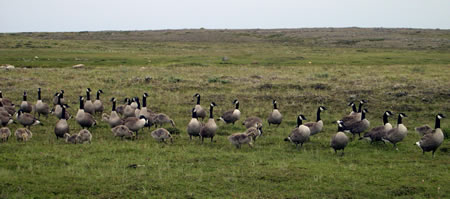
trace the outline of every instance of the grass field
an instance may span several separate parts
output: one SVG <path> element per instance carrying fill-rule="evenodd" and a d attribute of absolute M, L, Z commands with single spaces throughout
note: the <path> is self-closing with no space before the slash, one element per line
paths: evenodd
<path fill-rule="evenodd" d="M 15 70 L 0 70 L 0 89 L 5 97 L 19 104 L 24 90 L 29 92 L 29 101 L 36 103 L 37 88 L 42 88 L 44 101 L 49 102 L 56 91 L 64 88 L 70 106 L 69 113 L 76 114 L 79 95 L 85 95 L 85 88 L 101 89 L 106 93 L 102 96 L 108 114 L 112 104 L 108 101 L 112 96 L 120 99 L 149 93 L 148 104 L 153 111 L 167 113 L 175 122 L 179 134 L 174 135 L 174 144 L 161 144 L 153 140 L 147 128 L 136 141 L 124 141 L 113 137 L 107 124 L 103 122 L 91 129 L 93 136 L 92 144 L 72 145 L 56 140 L 53 131 L 56 117 L 42 118 L 43 126 L 32 126 L 33 138 L 27 143 L 18 142 L 12 137 L 9 142 L 0 144 L 0 198 L 429 198 L 450 198 L 450 144 L 447 136 L 433 159 L 429 153 L 423 155 L 419 147 L 412 145 L 421 138 L 414 132 L 414 127 L 425 124 L 434 125 L 434 114 L 441 112 L 450 117 L 450 30 L 380 29 L 351 29 L 252 30 L 179 30 L 123 32 L 38 33 L 0 34 L 0 64 L 14 64 Z M 192 96 L 197 92 L 202 95 L 202 106 L 206 108 L 211 101 L 216 102 L 215 117 L 233 107 L 232 100 L 237 98 L 241 103 L 241 121 L 249 116 L 258 116 L 265 119 L 272 109 L 271 101 L 276 98 L 285 120 L 279 128 L 264 123 L 264 136 L 259 138 L 252 149 L 247 146 L 237 149 L 228 142 L 227 136 L 236 132 L 243 132 L 244 128 L 239 122 L 233 126 L 220 123 L 215 143 L 190 141 L 185 130 L 194 104 Z M 367 142 L 355 140 L 348 145 L 343 156 L 335 155 L 328 143 L 338 127 L 333 122 L 350 112 L 347 102 L 367 98 L 368 117 L 372 128 L 382 124 L 381 116 L 386 109 L 397 113 L 404 112 L 409 116 L 403 120 L 409 132 L 397 151 L 389 144 L 378 143 L 371 145 Z M 295 126 L 296 115 L 303 113 L 309 121 L 315 120 L 316 109 L 321 104 L 329 109 L 321 115 L 325 125 L 323 132 L 310 138 L 300 151 L 283 140 Z M 450 118 L 445 118 L 441 125 L 445 133 L 450 132 Z M 69 122 L 72 134 L 81 129 L 73 118 Z M 87 66 L 83 69 L 72 69 L 72 65 L 81 63 Z M 131 164 L 143 165 L 137 168 L 126 168 Z M 18 123 L 9 126 L 13 131 L 19 127 Z M 391 118 L 391 123 L 396 124 L 396 118 Z"/>

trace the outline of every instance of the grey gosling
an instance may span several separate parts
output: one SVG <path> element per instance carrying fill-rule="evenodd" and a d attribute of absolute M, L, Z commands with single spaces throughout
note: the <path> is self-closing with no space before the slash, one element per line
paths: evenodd
<path fill-rule="evenodd" d="M 64 137 L 66 143 L 77 144 L 78 138 L 78 134 L 70 135 L 69 133 L 65 133 L 63 137 Z"/>
<path fill-rule="evenodd" d="M 130 130 L 129 129 L 127 126 L 123 125 L 119 125 L 111 129 L 112 132 L 115 137 L 120 137 L 122 139 L 134 139 L 135 137 L 134 133 Z"/>
<path fill-rule="evenodd" d="M 81 143 L 82 144 L 86 142 L 92 143 L 91 142 L 92 138 L 92 134 L 86 129 L 82 129 L 78 134 L 77 139 L 77 143 Z"/>
<path fill-rule="evenodd" d="M 246 128 L 247 129 L 253 127 L 257 127 L 258 124 L 261 124 L 262 126 L 262 119 L 258 117 L 254 116 L 250 117 L 249 117 L 244 121 L 242 123 Z"/>
<path fill-rule="evenodd" d="M 165 142 L 165 140 L 170 139 L 170 142 L 173 143 L 173 139 L 170 133 L 170 132 L 163 128 L 159 128 L 151 132 L 151 136 L 157 141 L 166 143 Z"/>
<path fill-rule="evenodd" d="M 18 142 L 19 141 L 23 141 L 25 142 L 32 138 L 32 133 L 29 129 L 23 128 L 18 128 L 15 132 L 15 136 Z"/>
<path fill-rule="evenodd" d="M 9 128 L 5 127 L 1 127 L 3 128 L 0 128 L 0 141 L 3 142 L 7 142 L 10 136 L 11 136 L 11 132 Z"/>

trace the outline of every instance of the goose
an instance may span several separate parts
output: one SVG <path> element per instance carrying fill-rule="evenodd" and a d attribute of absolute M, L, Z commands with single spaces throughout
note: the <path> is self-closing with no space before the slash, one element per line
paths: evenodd
<path fill-rule="evenodd" d="M 0 91 L 0 102 L 5 106 L 14 106 L 14 105 L 11 100 L 7 99 L 8 98 L 3 98 L 2 91 Z"/>
<path fill-rule="evenodd" d="M 245 133 L 251 137 L 254 142 L 256 142 L 256 139 L 261 136 L 262 136 L 263 131 L 262 128 L 262 123 L 257 123 L 255 127 L 251 127 L 247 129 Z"/>
<path fill-rule="evenodd" d="M 278 109 L 277 106 L 277 101 L 275 100 L 273 100 L 273 109 L 268 118 L 269 127 L 272 124 L 276 124 L 277 126 L 277 127 L 281 124 L 282 120 L 282 115 Z"/>
<path fill-rule="evenodd" d="M 27 141 L 32 138 L 32 133 L 29 129 L 25 128 L 18 128 L 15 132 L 15 136 L 18 142 L 19 141 Z"/>
<path fill-rule="evenodd" d="M 200 131 L 200 136 L 203 144 L 204 138 L 211 138 L 211 142 L 213 142 L 213 139 L 216 133 L 218 127 L 217 126 L 214 120 L 213 113 L 213 109 L 216 105 L 217 106 L 214 102 L 211 102 L 210 107 L 210 115 L 208 121 L 202 127 Z"/>
<path fill-rule="evenodd" d="M 144 93 L 142 100 L 142 106 L 140 111 L 139 116 L 144 116 L 147 120 L 148 118 L 148 125 L 146 125 L 150 128 L 153 124 L 153 118 L 154 118 L 156 114 L 154 112 L 147 108 L 147 100 L 148 94 L 146 93 Z"/>
<path fill-rule="evenodd" d="M 101 114 L 102 114 L 104 109 L 102 101 L 100 99 L 100 94 L 103 94 L 104 93 L 100 88 L 97 92 L 96 99 L 93 104 L 94 106 L 94 110 L 96 114 L 97 112 Z"/>
<path fill-rule="evenodd" d="M 7 142 L 10 136 L 11 136 L 11 132 L 9 128 L 5 127 L 1 127 L 3 128 L 0 128 L 0 141 L 3 142 Z"/>
<path fill-rule="evenodd" d="M 365 133 L 363 137 L 359 138 L 360 140 L 363 139 L 368 139 L 370 142 L 371 143 L 379 141 L 382 141 L 382 139 L 391 128 L 392 130 L 392 125 L 389 123 L 388 118 L 389 117 L 392 115 L 392 112 L 388 110 L 389 111 L 385 111 L 383 115 L 383 125 L 381 126 L 376 127 L 372 128 L 369 132 Z"/>
<path fill-rule="evenodd" d="M 197 117 L 202 119 L 203 121 L 206 116 L 206 110 L 204 109 L 203 108 L 200 104 L 200 99 L 201 97 L 199 93 L 197 93 L 192 97 L 197 98 L 196 104 L 194 108 L 196 109 L 197 113 Z"/>
<path fill-rule="evenodd" d="M 96 122 L 93 117 L 90 113 L 85 112 L 84 107 L 84 99 L 81 95 L 79 98 L 80 103 L 80 107 L 77 113 L 75 118 L 78 124 L 83 128 L 88 128 L 92 127 L 96 125 Z"/>
<path fill-rule="evenodd" d="M 388 142 L 392 143 L 394 148 L 396 148 L 397 151 L 398 149 L 399 148 L 395 145 L 399 142 L 400 142 L 406 137 L 407 133 L 407 129 L 402 122 L 402 118 L 407 117 L 407 115 L 403 113 L 400 113 L 398 117 L 398 122 L 396 127 L 389 130 L 386 134 L 382 139 L 384 142 Z"/>
<path fill-rule="evenodd" d="M 24 126 L 24 127 L 29 128 L 33 125 L 43 125 L 40 121 L 31 114 L 30 113 L 26 113 L 19 109 L 17 117 L 18 122 Z"/>
<path fill-rule="evenodd" d="M 125 118 L 131 117 L 135 117 L 136 116 L 135 113 L 135 108 L 134 108 L 130 105 L 132 104 L 131 99 L 127 98 L 126 97 L 127 105 L 124 107 L 123 114 Z"/>
<path fill-rule="evenodd" d="M 160 128 L 163 124 L 168 123 L 169 123 L 173 126 L 171 127 L 175 127 L 175 123 L 170 117 L 163 113 L 159 113 L 157 114 L 151 119 L 156 128 L 159 126 Z"/>
<path fill-rule="evenodd" d="M 61 104 L 65 104 L 64 91 L 65 90 L 60 90 L 60 92 L 55 93 L 53 99 L 53 104 L 56 105 Z"/>
<path fill-rule="evenodd" d="M 138 106 L 136 99 L 138 99 L 138 97 L 134 97 L 131 104 L 129 105 L 134 109 L 136 109 Z"/>
<path fill-rule="evenodd" d="M 20 105 L 20 109 L 24 112 L 27 113 L 31 113 L 33 109 L 32 104 L 28 102 L 27 101 L 27 93 L 28 92 L 24 91 L 23 98 L 23 100 Z"/>
<path fill-rule="evenodd" d="M 356 122 L 361 120 L 362 113 L 362 109 L 363 105 L 368 101 L 365 100 L 361 100 L 359 106 L 358 110 L 356 109 L 356 105 L 353 103 L 355 102 L 351 102 L 347 105 L 352 107 L 352 112 L 347 116 L 343 117 L 340 121 L 342 121 L 344 126 L 348 127 L 351 123 Z"/>
<path fill-rule="evenodd" d="M 119 105 L 116 107 L 116 112 L 120 114 L 120 115 L 124 115 L 124 111 L 125 107 L 129 104 L 128 103 L 129 98 L 125 98 L 124 101 L 125 104 Z"/>
<path fill-rule="evenodd" d="M 345 129 L 342 121 L 337 121 L 338 125 L 338 131 L 331 139 L 330 145 L 334 150 L 336 155 L 337 151 L 338 150 L 342 150 L 342 155 L 344 154 L 344 150 L 347 145 L 349 141 L 349 139 L 345 133 L 344 132 Z"/>
<path fill-rule="evenodd" d="M 58 94 L 58 101 L 54 108 L 54 111 L 51 113 L 54 115 L 59 119 L 64 118 L 67 120 L 71 118 L 70 114 L 66 110 L 64 116 L 62 113 L 62 108 L 63 104 L 61 102 L 61 94 Z M 66 104 L 63 105 L 66 106 L 66 109 L 70 107 Z"/>
<path fill-rule="evenodd" d="M 64 138 L 65 134 L 69 133 L 70 129 L 66 119 L 64 118 L 62 118 L 56 123 L 54 131 L 57 139 L 62 138 Z M 66 110 L 66 106 L 64 104 L 62 107 L 62 115 L 65 115 Z"/>
<path fill-rule="evenodd" d="M 444 139 L 444 135 L 443 132 L 440 127 L 440 120 L 446 117 L 444 115 L 440 113 L 436 115 L 435 124 L 435 129 L 430 132 L 425 134 L 416 144 L 418 147 L 422 149 L 424 155 L 426 153 L 424 152 L 432 151 L 432 156 L 434 157 L 435 152 L 437 149 L 442 143 Z"/>
<path fill-rule="evenodd" d="M 16 111 L 14 104 L 13 106 L 5 105 L 1 102 L 0 103 L 0 111 L 2 111 L 6 112 L 11 115 L 13 115 L 17 112 Z"/>
<path fill-rule="evenodd" d="M 242 123 L 246 128 L 247 129 L 253 127 L 257 127 L 259 123 L 260 124 L 262 125 L 262 119 L 258 117 L 254 116 L 250 117 L 249 117 Z"/>
<path fill-rule="evenodd" d="M 77 138 L 77 143 L 81 143 L 82 144 L 86 142 L 90 142 L 88 143 L 91 144 L 92 136 L 92 134 L 88 131 L 90 130 L 84 129 L 83 129 L 79 131 Z"/>
<path fill-rule="evenodd" d="M 241 114 L 239 110 L 239 102 L 236 98 L 233 102 L 234 105 L 235 103 L 235 109 L 224 112 L 222 116 L 218 119 L 221 120 L 227 124 L 232 123 L 234 126 L 234 123 L 238 120 L 239 120 Z"/>
<path fill-rule="evenodd" d="M 116 111 L 116 99 L 114 98 L 111 99 L 112 105 L 112 110 L 110 114 L 111 115 L 108 115 L 105 113 L 102 114 L 102 117 L 104 121 L 108 122 L 108 123 L 112 129 L 113 128 L 117 126 L 122 124 L 123 123 L 122 119 L 121 119 Z"/>
<path fill-rule="evenodd" d="M 14 122 L 9 113 L 5 111 L 0 111 L 0 118 L 1 126 L 5 127 L 9 124 L 13 123 Z"/>
<path fill-rule="evenodd" d="M 326 107 L 322 106 L 319 106 L 317 112 L 317 118 L 316 122 L 310 122 L 303 124 L 306 126 L 310 129 L 311 136 L 312 135 L 314 135 L 320 132 L 322 132 L 321 131 L 323 127 L 323 121 L 321 120 L 320 113 L 323 111 L 327 110 Z"/>
<path fill-rule="evenodd" d="M 135 102 L 137 103 L 137 108 L 135 110 L 135 117 L 139 117 L 140 115 L 141 107 L 140 103 L 139 98 L 135 98 Z"/>
<path fill-rule="evenodd" d="M 286 138 L 283 140 L 288 141 L 289 141 L 295 144 L 297 149 L 299 149 L 298 147 L 299 143 L 301 148 L 303 144 L 303 143 L 307 141 L 309 138 L 310 134 L 310 130 L 307 126 L 303 125 L 302 124 L 302 120 L 306 120 L 305 116 L 301 114 L 297 116 L 297 124 L 296 128 L 292 130 L 291 134 Z"/>
<path fill-rule="evenodd" d="M 352 122 L 353 123 L 348 124 L 348 127 L 344 121 L 343 125 L 346 131 L 348 131 L 353 134 L 352 139 L 352 141 L 356 133 L 360 137 L 361 137 L 360 134 L 370 127 L 370 122 L 365 118 L 367 112 L 368 114 L 368 110 L 363 108 L 360 120 Z"/>
<path fill-rule="evenodd" d="M 163 128 L 159 128 L 151 132 L 151 136 L 157 141 L 166 143 L 165 142 L 165 140 L 170 139 L 170 142 L 173 143 L 173 139 L 170 133 L 170 132 Z"/>
<path fill-rule="evenodd" d="M 111 129 L 112 132 L 115 137 L 120 137 L 122 139 L 134 139 L 135 137 L 135 135 L 133 133 L 127 126 L 123 125 L 118 125 Z"/>
<path fill-rule="evenodd" d="M 90 95 L 91 89 L 89 88 L 87 88 L 86 93 L 86 101 L 84 105 L 84 111 L 89 114 L 94 115 L 95 111 L 94 105 L 92 101 L 91 100 Z"/>
<path fill-rule="evenodd" d="M 242 144 L 248 144 L 250 148 L 254 148 L 253 147 L 252 141 L 253 137 L 246 133 L 234 133 L 228 137 L 228 139 L 230 142 L 232 144 L 236 146 L 236 148 L 240 149 Z"/>
<path fill-rule="evenodd" d="M 431 133 L 433 130 L 433 128 L 428 125 L 422 125 L 424 126 L 416 127 L 415 130 L 419 135 L 420 136 L 422 137 L 423 136 L 426 134 Z"/>
<path fill-rule="evenodd" d="M 202 127 L 202 123 L 198 120 L 197 112 L 196 108 L 193 108 L 192 111 L 192 117 L 189 123 L 188 124 L 187 128 L 187 132 L 189 136 L 190 140 L 192 140 L 192 136 L 197 137 L 201 136 L 200 135 L 200 131 Z"/>
<path fill-rule="evenodd" d="M 145 126 L 148 125 L 148 120 L 143 116 L 138 117 L 140 118 L 133 117 L 129 117 L 124 120 L 124 125 L 126 126 L 132 131 L 136 133 L 136 139 L 138 136 L 138 131 Z"/>
<path fill-rule="evenodd" d="M 66 143 L 77 144 L 78 138 L 78 134 L 70 135 L 69 133 L 65 133 L 64 136 L 64 138 Z"/>
<path fill-rule="evenodd" d="M 48 104 L 43 102 L 41 98 L 41 88 L 38 88 L 38 99 L 35 106 L 36 110 L 34 110 L 38 113 L 38 117 L 39 119 L 41 114 L 47 117 L 49 113 L 49 106 Z"/>

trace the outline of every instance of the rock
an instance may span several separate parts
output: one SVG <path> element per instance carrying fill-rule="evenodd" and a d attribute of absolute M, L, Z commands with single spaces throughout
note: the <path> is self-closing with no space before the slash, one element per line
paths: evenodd
<path fill-rule="evenodd" d="M 76 64 L 78 65 L 73 65 L 72 68 L 76 69 L 83 68 L 86 66 L 83 64 Z"/>
<path fill-rule="evenodd" d="M 5 64 L 1 66 L 0 67 L 2 69 L 10 70 L 15 69 L 15 66 L 13 65 L 7 64 Z"/>

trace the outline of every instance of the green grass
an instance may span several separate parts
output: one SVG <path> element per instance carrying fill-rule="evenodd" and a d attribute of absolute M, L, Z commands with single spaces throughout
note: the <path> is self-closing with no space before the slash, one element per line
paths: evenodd
<path fill-rule="evenodd" d="M 104 90 L 103 98 L 108 113 L 111 105 L 108 99 L 115 97 L 121 100 L 126 97 L 140 96 L 145 92 L 149 92 L 148 105 L 153 110 L 166 113 L 176 122 L 179 134 L 175 135 L 174 144 L 163 144 L 155 142 L 150 135 L 151 130 L 145 129 L 137 141 L 124 141 L 113 137 L 107 124 L 103 122 L 91 129 L 93 136 L 93 144 L 71 145 L 56 139 L 52 131 L 57 120 L 53 117 L 41 118 L 45 126 L 32 126 L 33 137 L 28 143 L 19 143 L 12 136 L 8 143 L 0 143 L 0 198 L 212 198 L 449 198 L 450 143 L 447 137 L 433 159 L 429 153 L 422 155 L 421 150 L 413 144 L 420 139 L 413 129 L 418 125 L 434 123 L 434 114 L 441 112 L 450 117 L 450 74 L 448 50 L 427 50 L 388 48 L 369 48 L 363 51 L 359 48 L 291 46 L 263 41 L 232 44 L 213 42 L 166 42 L 90 40 L 46 40 L 19 34 L 0 37 L 1 42 L 15 44 L 19 40 L 33 40 L 33 46 L 53 46 L 49 48 L 25 48 L 0 48 L 0 62 L 32 67 L 6 71 L 0 69 L 0 86 L 4 97 L 12 99 L 18 104 L 25 89 L 29 92 L 29 100 L 35 102 L 37 88 L 42 87 L 44 101 L 49 102 L 54 92 L 64 88 L 70 107 L 69 112 L 74 115 L 77 110 L 77 97 L 84 94 L 87 87 Z M 228 141 L 227 136 L 236 132 L 243 132 L 244 128 L 239 122 L 233 126 L 220 123 L 215 143 L 190 141 L 186 132 L 186 126 L 190 119 L 190 111 L 195 103 L 192 97 L 197 92 L 202 95 L 202 106 L 206 108 L 211 100 L 218 104 L 215 114 L 216 118 L 223 112 L 234 107 L 231 103 L 236 97 L 241 103 L 242 120 L 250 115 L 266 118 L 271 109 L 272 99 L 276 99 L 284 116 L 283 124 L 277 128 L 264 123 L 265 136 L 259 138 L 252 149 L 246 146 L 236 150 Z M 404 120 L 410 134 L 398 145 L 399 151 L 394 150 L 391 145 L 379 143 L 371 145 L 365 141 L 353 141 L 347 146 L 344 156 L 335 155 L 328 142 L 338 127 L 332 122 L 349 113 L 351 109 L 346 106 L 349 100 L 367 99 L 368 117 L 373 127 L 382 124 L 381 115 L 386 109 L 396 113 L 405 112 L 409 117 Z M 315 111 L 320 104 L 329 108 L 322 116 L 325 124 L 324 131 L 310 139 L 299 152 L 292 144 L 283 141 L 295 125 L 296 114 L 303 113 L 309 121 L 315 120 Z M 72 134 L 81 129 L 73 119 L 69 121 Z M 69 66 L 78 63 L 87 64 L 87 69 L 73 69 Z M 443 120 L 442 127 L 447 134 L 450 129 L 448 118 Z M 284 39 L 283 35 L 272 34 L 269 39 Z M 126 167 L 131 164 L 144 165 L 135 169 Z M 221 60 L 224 55 L 230 58 L 224 65 Z M 21 126 L 14 124 L 9 126 L 13 130 Z M 130 31 L 129 35 L 139 34 Z M 167 37 L 175 33 L 168 32 Z M 385 42 L 378 39 L 373 42 Z"/>

